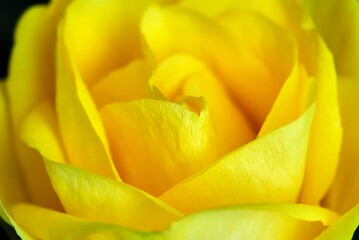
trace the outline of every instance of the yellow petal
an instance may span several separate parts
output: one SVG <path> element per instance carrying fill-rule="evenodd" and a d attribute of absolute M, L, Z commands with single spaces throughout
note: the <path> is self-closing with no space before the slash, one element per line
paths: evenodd
<path fill-rule="evenodd" d="M 220 18 L 225 15 L 234 11 L 247 12 L 257 12 L 266 16 L 279 25 L 291 30 L 293 30 L 297 27 L 313 27 L 310 18 L 303 7 L 301 1 L 290 1 L 274 0 L 270 1 L 264 0 L 254 0 L 250 1 L 244 0 L 223 0 L 219 1 L 215 0 L 198 0 L 194 1 L 190 0 L 181 0 L 179 5 L 190 9 L 210 17 Z"/>
<path fill-rule="evenodd" d="M 123 180 L 128 183 L 146 191 L 154 195 L 159 195 L 170 187 L 204 167 L 217 158 L 218 154 L 208 113 L 208 108 L 201 100 L 198 106 L 193 108 L 195 112 L 189 110 L 184 106 L 174 103 L 157 100 L 148 99 L 144 100 L 136 100 L 131 102 L 108 105 L 103 108 L 101 113 L 108 135 L 112 152 L 116 166 Z M 199 103 L 194 100 L 194 105 Z M 191 101 L 186 103 L 192 105 Z"/>
<path fill-rule="evenodd" d="M 332 223 L 337 217 L 335 214 L 327 210 L 311 206 L 283 204 L 273 205 L 247 205 L 230 207 L 222 209 L 216 209 L 198 213 L 187 217 L 173 224 L 171 228 L 166 234 L 167 239 L 175 240 L 178 239 L 186 239 L 190 240 L 201 239 L 211 240 L 224 239 L 249 239 L 263 239 L 284 240 L 291 239 L 296 240 L 312 239 L 325 229 L 325 226 Z"/>
<path fill-rule="evenodd" d="M 35 149 L 43 156 L 48 159 L 52 159 L 58 162 L 65 162 L 65 159 L 61 141 L 55 113 L 53 108 L 48 102 L 44 102 L 37 108 L 26 118 L 22 127 L 21 138 L 26 144 Z"/>
<path fill-rule="evenodd" d="M 323 37 L 326 44 L 333 54 L 337 72 L 340 76 L 359 79 L 359 72 L 358 68 L 359 56 L 359 48 L 358 44 L 359 40 L 359 5 L 358 1 L 352 0 L 344 0 L 340 1 L 330 0 L 321 1 L 315 0 L 317 1 L 306 1 L 310 7 L 313 20 L 321 36 Z M 335 21 L 331 21 L 330 19 L 335 19 Z"/>
<path fill-rule="evenodd" d="M 45 239 L 58 240 L 67 239 L 80 240 L 84 239 L 89 240 L 108 239 L 135 240 L 145 239 L 158 240 L 163 239 L 155 233 L 145 233 L 128 229 L 120 226 L 104 223 L 97 221 L 91 221 L 83 219 L 37 206 L 28 204 L 18 204 L 12 208 L 14 219 L 18 224 L 16 228 L 17 232 L 23 239 Z M 25 234 L 20 234 L 18 233 L 24 228 L 28 233 L 26 238 L 24 238 Z"/>
<path fill-rule="evenodd" d="M 12 138 L 10 130 L 10 126 L 9 121 L 10 119 L 8 106 L 9 106 L 4 86 L 5 82 L 0 82 L 0 149 L 0 202 L 3 206 L 5 210 L 0 212 L 0 216 L 9 223 L 9 220 L 5 212 L 5 211 L 9 204 L 12 204 L 16 202 L 23 201 L 28 199 L 25 186 L 23 177 L 14 153 L 14 148 L 11 140 Z"/>
<path fill-rule="evenodd" d="M 160 240 L 193 239 L 206 239 L 210 240 L 225 239 L 273 239 L 277 240 L 296 239 L 300 240 L 311 239 L 316 236 L 335 220 L 337 219 L 337 215 L 325 209 L 317 207 L 302 205 L 283 204 L 263 205 L 246 205 L 220 209 L 211 210 L 191 215 L 176 222 L 168 229 L 161 232 L 140 232 L 119 226 L 82 219 L 36 206 L 27 204 L 20 204 L 13 207 L 14 219 L 18 222 L 17 231 L 21 227 L 29 232 L 35 239 L 121 239 L 125 240 L 142 239 Z"/>
<path fill-rule="evenodd" d="M 114 71 L 109 74 L 103 79 L 96 84 L 91 88 L 91 94 L 93 97 L 96 104 L 99 109 L 106 104 L 118 102 L 128 101 L 136 99 L 144 98 L 148 97 L 149 86 L 148 81 L 151 73 L 150 68 L 146 62 L 142 60 L 137 60 L 121 68 Z"/>
<path fill-rule="evenodd" d="M 340 108 L 343 124 L 343 142 L 341 152 L 341 157 L 334 182 L 325 200 L 325 206 L 329 208 L 344 214 L 359 203 L 358 188 L 359 190 L 359 178 L 358 174 L 359 170 L 359 150 L 358 146 L 359 132 L 359 113 L 358 109 L 359 99 L 359 82 L 352 79 L 340 79 L 338 82 L 340 104 Z"/>
<path fill-rule="evenodd" d="M 224 87 L 205 65 L 196 59 L 188 55 L 180 54 L 171 56 L 162 62 L 155 71 L 151 79 L 151 83 L 158 87 L 169 99 L 175 100 L 179 97 L 188 95 L 198 97 L 204 97 L 208 104 L 209 110 L 213 124 L 214 131 L 219 144 L 221 154 L 225 154 L 255 138 L 255 133 L 244 114 L 234 102 L 230 98 Z"/>
<path fill-rule="evenodd" d="M 159 63 L 172 54 L 185 53 L 192 55 L 204 62 L 224 84 L 231 95 L 236 101 L 250 116 L 258 129 L 270 109 L 281 86 L 290 72 L 295 56 L 293 38 L 262 16 L 253 14 L 246 15 L 236 14 L 223 17 L 220 23 L 185 9 L 171 7 L 163 8 L 149 8 L 143 18 L 141 28 L 145 38 L 155 58 Z M 263 35 L 270 36 L 270 40 L 264 40 Z M 281 68 L 272 62 L 281 62 Z M 245 36 L 246 42 L 242 40 L 241 31 Z M 273 55 L 279 57 L 273 61 Z M 264 49 L 274 49 L 272 52 Z M 184 38 L 181 36 L 189 36 Z"/>
<path fill-rule="evenodd" d="M 55 194 L 52 189 L 48 178 L 40 155 L 35 151 L 30 148 L 20 140 L 20 135 L 21 125 L 27 115 L 40 101 L 45 100 L 52 101 L 54 96 L 54 50 L 56 31 L 56 25 L 62 13 L 66 3 L 51 6 L 51 9 L 44 6 L 36 6 L 29 9 L 24 15 L 20 21 L 15 33 L 15 46 L 12 52 L 9 74 L 6 84 L 7 93 L 9 98 L 11 121 L 13 136 L 15 156 L 21 169 L 29 196 L 30 200 L 40 205 L 60 209 L 61 207 Z"/>
<path fill-rule="evenodd" d="M 92 172 L 100 175 L 119 179 L 118 173 L 114 167 L 109 152 L 108 145 L 104 130 L 98 112 L 89 92 L 68 55 L 67 48 L 63 41 L 62 27 L 60 26 L 57 54 L 57 85 L 56 106 L 60 130 L 68 158 L 69 163 Z"/>
<path fill-rule="evenodd" d="M 152 1 L 150 0 L 142 0 L 133 2 L 113 0 L 80 0 L 74 2 L 68 7 L 64 21 L 65 34 L 64 35 L 65 41 L 69 48 L 70 57 L 73 59 L 75 65 L 78 69 L 81 76 L 88 85 L 90 85 L 98 81 L 111 71 L 115 69 L 128 64 L 133 60 L 141 57 L 142 55 L 138 24 L 140 16 L 144 10 Z"/>
<path fill-rule="evenodd" d="M 8 213 L 3 205 L 1 201 L 0 202 L 0 211 L 1 215 L 0 216 L 7 221 L 7 223 L 13 226 L 16 232 L 21 239 L 26 240 L 33 240 L 33 239 L 30 235 L 30 234 L 17 224 L 17 223 Z M 3 215 L 7 216 L 6 217 L 5 219 Z"/>
<path fill-rule="evenodd" d="M 359 224 L 359 205 L 358 205 L 352 209 L 343 216 L 326 230 L 317 238 L 314 239 L 319 240 L 326 240 L 345 239 L 352 239 L 354 240 L 354 233 L 357 228 L 358 228 Z"/>
<path fill-rule="evenodd" d="M 339 155 L 342 139 L 342 132 L 337 92 L 337 79 L 333 62 L 333 58 L 321 39 L 314 32 L 309 32 L 307 36 L 309 40 L 307 50 L 306 50 L 312 64 L 307 69 L 309 75 L 315 77 L 318 90 L 316 99 L 317 107 L 314 117 L 311 132 L 306 171 L 301 193 L 300 202 L 311 204 L 319 204 L 325 194 L 330 186 L 335 176 L 339 159 Z"/>
<path fill-rule="evenodd" d="M 268 74 L 258 76 L 259 69 L 252 69 L 241 72 L 237 70 L 237 74 L 243 78 L 236 81 L 226 79 L 230 89 L 232 94 L 254 120 L 257 126 L 261 126 L 280 90 L 284 82 L 290 74 L 294 66 L 297 56 L 297 49 L 293 37 L 285 30 L 275 24 L 263 15 L 251 12 L 246 13 L 240 12 L 232 12 L 221 17 L 219 22 L 233 37 L 238 48 L 245 48 L 252 52 L 265 66 Z M 246 59 L 241 60 L 246 62 Z"/>
<path fill-rule="evenodd" d="M 261 136 L 285 125 L 299 117 L 314 101 L 317 91 L 317 85 L 315 79 L 312 77 L 308 77 L 304 66 L 300 64 L 296 64 L 292 72 L 281 89 L 279 94 L 273 105 L 271 110 L 262 126 L 258 136 Z"/>
<path fill-rule="evenodd" d="M 305 169 L 309 136 L 315 105 L 313 105 L 304 115 L 292 123 L 255 140 L 239 149 L 227 155 L 202 171 L 182 182 L 163 194 L 160 198 L 182 212 L 189 213 L 204 209 L 245 203 L 268 202 L 296 202 L 301 186 Z"/>
<path fill-rule="evenodd" d="M 76 216 L 91 220 L 121 225 L 131 228 L 147 231 L 161 230 L 169 226 L 171 222 L 179 218 L 181 215 L 170 207 L 153 197 L 137 189 L 123 183 L 110 179 L 92 174 L 65 164 L 58 163 L 48 160 L 46 163 L 47 170 L 54 188 L 58 195 L 67 213 Z"/>

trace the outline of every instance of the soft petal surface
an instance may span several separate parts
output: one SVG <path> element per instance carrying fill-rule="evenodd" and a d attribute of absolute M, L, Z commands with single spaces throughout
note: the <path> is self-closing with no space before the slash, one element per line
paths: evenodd
<path fill-rule="evenodd" d="M 6 93 L 4 86 L 4 82 L 0 82 L 0 149 L 0 182 L 2 183 L 0 186 L 0 202 L 5 210 L 0 212 L 0 216 L 9 223 L 11 223 L 5 211 L 9 204 L 12 204 L 16 202 L 28 200 L 28 197 L 23 177 L 14 153 L 14 148 L 10 139 L 12 139 L 9 122 L 10 118 Z"/>
<path fill-rule="evenodd" d="M 0 204 L 0 211 L 1 215 L 0 216 L 11 225 L 13 226 L 15 230 L 18 235 L 19 236 L 20 236 L 22 240 L 31 240 L 33 239 L 23 228 L 19 226 L 15 220 L 11 217 L 5 209 L 1 201 Z"/>
<path fill-rule="evenodd" d="M 359 134 L 359 113 L 358 109 L 359 101 L 359 82 L 352 79 L 341 79 L 338 83 L 339 91 L 340 107 L 343 124 L 343 142 L 341 152 L 341 157 L 334 182 L 324 202 L 325 206 L 335 210 L 343 214 L 355 206 L 359 204 L 359 174 L 358 176 L 359 168 L 359 150 L 358 146 Z"/>
<path fill-rule="evenodd" d="M 25 120 L 22 127 L 21 134 L 21 139 L 29 146 L 37 150 L 43 156 L 49 159 L 52 159 L 58 162 L 66 162 L 63 150 L 56 118 L 57 117 L 52 106 L 48 102 L 44 102 L 31 113 Z"/>
<path fill-rule="evenodd" d="M 212 240 L 222 239 L 226 240 L 233 239 L 271 239 L 276 240 L 299 239 L 297 240 L 312 239 L 316 236 L 337 218 L 336 214 L 332 213 L 327 210 L 311 206 L 301 205 L 280 204 L 278 205 L 247 205 L 211 210 L 188 216 L 173 225 L 166 235 L 170 240 L 183 239 L 193 240 L 198 239 L 205 239 Z"/>
<path fill-rule="evenodd" d="M 95 104 L 92 99 L 88 90 L 77 71 L 68 55 L 67 48 L 63 41 L 62 34 L 60 26 L 57 56 L 57 85 L 56 106 L 60 130 L 68 158 L 69 163 L 89 171 L 96 173 L 100 175 L 119 179 L 117 172 L 113 165 L 109 151 L 107 141 L 101 121 Z"/>
<path fill-rule="evenodd" d="M 178 54 L 168 58 L 159 64 L 151 78 L 150 82 L 160 89 L 163 94 L 165 94 L 168 99 L 177 100 L 183 96 L 203 97 L 208 104 L 209 110 L 213 124 L 214 131 L 218 142 L 221 154 L 225 154 L 255 138 L 255 133 L 250 124 L 243 111 L 234 103 L 221 83 L 216 77 L 203 63 L 189 55 L 183 54 Z"/>
<path fill-rule="evenodd" d="M 132 230 L 118 226 L 86 220 L 53 211 L 36 206 L 27 204 L 18 204 L 12 210 L 16 220 L 22 228 L 26 230 L 34 237 L 40 239 L 96 239 L 151 240 L 202 239 L 214 240 L 221 239 L 225 240 L 234 239 L 273 239 L 277 240 L 296 239 L 300 240 L 311 239 L 316 236 L 335 220 L 337 219 L 336 214 L 324 209 L 316 207 L 303 205 L 281 204 L 265 205 L 246 205 L 221 209 L 211 210 L 191 215 L 176 222 L 168 229 L 161 232 L 149 232 L 145 233 Z"/>
<path fill-rule="evenodd" d="M 90 85 L 102 79 L 106 74 L 119 67 L 126 65 L 133 60 L 142 57 L 139 29 L 139 19 L 144 10 L 152 1 L 148 0 L 131 1 L 121 0 L 80 0 L 73 2 L 67 10 L 64 25 L 65 31 L 64 36 L 66 43 L 69 47 L 69 53 L 79 71 L 80 75 L 88 85 Z"/>
<path fill-rule="evenodd" d="M 171 222 L 179 218 L 181 214 L 177 212 L 159 200 L 137 189 L 123 183 L 110 179 L 92 174 L 65 164 L 58 163 L 48 160 L 46 163 L 47 170 L 53 185 L 67 213 L 76 216 L 91 220 L 121 225 L 131 228 L 146 231 L 162 230 L 169 226 Z"/>
<path fill-rule="evenodd" d="M 338 99 L 337 78 L 332 57 L 329 51 L 326 47 L 324 43 L 315 32 L 308 32 L 306 35 L 308 41 L 308 46 L 306 50 L 309 58 L 312 53 L 316 53 L 311 58 L 311 69 L 306 68 L 309 74 L 315 78 L 318 90 L 316 99 L 317 105 L 312 127 L 305 176 L 301 193 L 300 202 L 311 204 L 317 204 L 321 201 L 331 185 L 336 174 L 342 140 L 342 131 Z"/>
<path fill-rule="evenodd" d="M 359 40 L 359 2 L 355 0 L 344 0 L 340 1 L 332 0 L 322 0 L 310 1 L 306 1 L 310 8 L 312 17 L 317 28 L 321 36 L 323 36 L 324 40 L 333 54 L 337 71 L 340 76 L 359 79 L 359 71 L 358 67 L 359 57 L 359 48 L 358 44 Z M 331 19 L 335 19 L 335 21 L 331 21 Z"/>
<path fill-rule="evenodd" d="M 197 13 L 177 7 L 169 7 L 165 8 L 155 7 L 149 9 L 143 17 L 141 27 L 145 39 L 157 62 L 161 62 L 164 58 L 177 53 L 186 53 L 192 55 L 206 63 L 222 81 L 230 93 L 241 107 L 247 111 L 258 129 L 269 110 L 281 86 L 290 72 L 294 57 L 293 39 L 284 33 L 284 31 L 263 17 L 253 14 L 241 18 L 231 17 L 223 18 L 221 24 Z M 273 64 L 263 61 L 262 56 L 257 56 L 265 52 L 265 56 L 274 55 L 269 51 L 263 49 L 277 49 L 279 53 L 274 54 L 278 57 L 277 61 L 286 63 L 286 67 L 280 72 L 271 71 L 268 66 Z M 246 32 L 247 42 L 239 41 L 242 37 L 234 32 Z M 263 35 L 270 36 L 270 41 L 264 41 Z M 248 21 L 252 27 L 248 28 Z M 189 36 L 184 38 L 181 36 Z"/>
<path fill-rule="evenodd" d="M 259 13 L 248 12 L 244 13 L 240 11 L 236 12 L 235 11 L 224 15 L 220 18 L 219 22 L 233 37 L 236 44 L 239 49 L 247 49 L 259 59 L 265 67 L 267 75 L 258 75 L 259 69 L 243 69 L 236 72 L 241 78 L 236 81 L 231 80 L 227 77 L 227 83 L 231 93 L 254 120 L 257 126 L 261 126 L 268 113 L 282 86 L 292 70 L 297 60 L 297 50 L 293 36 L 282 28 L 278 26 L 265 16 Z M 240 62 L 246 62 L 247 60 L 243 58 Z"/>
<path fill-rule="evenodd" d="M 315 239 L 318 240 L 326 240 L 345 239 L 352 239 L 354 240 L 353 235 L 355 230 L 358 228 L 359 224 L 359 205 L 357 205 L 357 206 L 350 210 L 337 221 L 332 225 L 317 238 Z"/>
<path fill-rule="evenodd" d="M 37 206 L 28 204 L 19 204 L 14 206 L 12 210 L 14 216 L 14 220 L 19 224 L 16 229 L 19 234 L 24 240 L 37 239 L 45 239 L 58 240 L 69 239 L 78 240 L 82 239 L 91 240 L 96 240 L 100 239 L 106 240 L 110 239 L 137 240 L 146 239 L 157 240 L 162 240 L 161 236 L 156 237 L 157 234 L 139 232 L 115 225 L 103 223 L 96 221 L 91 221 L 55 211 Z M 25 235 L 24 231 L 20 232 L 23 228 L 29 233 Z"/>
<path fill-rule="evenodd" d="M 143 98 L 147 98 L 149 94 L 149 86 L 148 81 L 151 74 L 151 70 L 149 65 L 146 61 L 142 60 L 136 60 L 125 66 L 121 68 L 117 69 L 110 73 L 103 79 L 96 84 L 91 88 L 91 94 L 96 104 L 99 109 L 103 106 L 107 104 L 118 102 L 123 102 Z"/>
<path fill-rule="evenodd" d="M 261 136 L 284 125 L 285 125 L 299 117 L 314 101 L 316 97 L 317 93 L 317 85 L 315 79 L 312 77 L 308 77 L 305 69 L 303 65 L 296 64 L 292 72 L 281 89 L 279 94 L 273 105 L 271 110 L 262 126 L 258 136 Z"/>
<path fill-rule="evenodd" d="M 138 100 L 126 103 L 120 103 L 108 105 L 102 109 L 101 113 L 108 135 L 114 160 L 121 177 L 125 182 L 144 190 L 154 195 L 158 195 L 174 185 L 207 165 L 218 157 L 218 152 L 213 133 L 207 106 L 201 99 L 193 99 L 185 101 L 183 105 L 160 100 L 146 99 L 144 100 Z"/>
<path fill-rule="evenodd" d="M 13 132 L 14 151 L 24 177 L 24 181 L 29 194 L 30 200 L 38 204 L 59 209 L 60 205 L 52 189 L 43 163 L 40 155 L 35 151 L 30 148 L 20 140 L 21 125 L 27 115 L 40 101 L 45 100 L 53 101 L 54 91 L 54 48 L 56 36 L 56 25 L 66 5 L 67 0 L 60 4 L 56 0 L 56 4 L 49 8 L 41 5 L 30 8 L 22 17 L 17 27 L 15 35 L 15 46 L 12 53 L 8 78 L 6 82 L 6 86 L 9 102 Z"/>
<path fill-rule="evenodd" d="M 227 155 L 202 171 L 184 181 L 163 194 L 160 198 L 184 213 L 188 213 L 209 208 L 218 207 L 236 204 L 262 202 L 296 202 L 299 195 L 305 169 L 305 164 L 307 157 L 307 151 L 312 120 L 315 109 L 314 104 L 306 113 L 297 120 L 292 123 L 255 140 L 239 149 Z"/>

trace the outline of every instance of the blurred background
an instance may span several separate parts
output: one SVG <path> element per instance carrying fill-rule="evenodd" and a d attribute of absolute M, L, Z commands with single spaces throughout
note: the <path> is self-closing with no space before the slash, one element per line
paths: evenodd
<path fill-rule="evenodd" d="M 0 0 L 0 79 L 5 79 L 7 75 L 8 71 L 8 63 L 12 45 L 13 45 L 13 38 L 14 30 L 16 23 L 18 19 L 25 9 L 34 4 L 43 3 L 47 3 L 47 0 Z M 14 230 L 3 221 L 0 218 L 0 239 L 4 240 L 9 239 L 20 239 L 16 234 Z"/>
<path fill-rule="evenodd" d="M 3 79 L 7 75 L 8 61 L 13 41 L 14 28 L 18 19 L 21 14 L 28 6 L 39 3 L 47 3 L 47 0 L 0 0 L 0 78 Z"/>

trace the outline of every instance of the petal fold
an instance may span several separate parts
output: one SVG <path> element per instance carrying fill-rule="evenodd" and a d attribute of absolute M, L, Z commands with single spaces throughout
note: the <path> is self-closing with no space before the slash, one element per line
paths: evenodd
<path fill-rule="evenodd" d="M 57 50 L 56 106 L 61 135 L 68 158 L 69 163 L 81 168 L 103 176 L 119 179 L 118 173 L 114 167 L 112 162 L 107 140 L 99 114 L 95 104 L 86 86 L 69 56 L 67 47 L 63 39 L 63 28 L 61 24 L 59 30 Z"/>
<path fill-rule="evenodd" d="M 141 0 L 134 2 L 130 2 L 123 0 L 104 0 L 100 1 L 94 0 L 79 0 L 72 3 L 67 9 L 64 21 L 64 35 L 65 41 L 69 48 L 69 54 L 79 72 L 80 76 L 85 82 L 89 86 L 97 82 L 111 71 L 127 64 L 143 55 L 141 47 L 139 28 L 139 19 L 144 10 L 152 1 L 150 0 Z"/>
<path fill-rule="evenodd" d="M 167 238 L 172 240 L 181 239 L 195 240 L 196 239 L 206 239 L 211 240 L 222 239 L 226 240 L 235 239 L 262 239 L 285 240 L 290 239 L 297 240 L 312 239 L 320 233 L 337 218 L 336 214 L 324 209 L 312 206 L 283 204 L 270 204 L 266 205 L 250 205 L 236 206 L 220 209 L 209 210 L 189 216 L 173 224 L 172 228 L 166 234 Z"/>
<path fill-rule="evenodd" d="M 357 205 L 357 206 L 350 210 L 337 221 L 333 224 L 326 230 L 322 233 L 320 235 L 317 239 L 316 237 L 315 240 L 325 240 L 346 239 L 354 239 L 354 233 L 358 227 L 359 225 L 359 205 Z"/>
<path fill-rule="evenodd" d="M 53 186 L 59 197 L 67 213 L 79 217 L 91 220 L 120 225 L 134 229 L 145 231 L 149 231 L 162 230 L 169 226 L 171 222 L 180 218 L 181 214 L 171 208 L 159 200 L 135 188 L 123 183 L 87 172 L 66 164 L 62 164 L 47 160 L 46 167 Z"/>
<path fill-rule="evenodd" d="M 122 178 L 125 182 L 137 187 L 157 196 L 180 181 L 207 165 L 218 157 L 218 148 L 214 138 L 207 105 L 200 99 L 191 98 L 184 101 L 183 105 L 164 101 L 151 99 L 137 100 L 126 103 L 118 103 L 105 106 L 100 112 L 106 128 L 115 164 Z"/>
<path fill-rule="evenodd" d="M 310 109 L 297 120 L 262 137 L 257 139 L 237 150 L 233 151 L 202 171 L 180 183 L 160 196 L 161 199 L 182 212 L 189 213 L 205 209 L 245 203 L 272 202 L 296 202 L 299 195 L 304 174 L 309 140 L 309 135 L 313 116 L 315 109 L 315 104 Z"/>
<path fill-rule="evenodd" d="M 315 1 L 306 1 L 310 9 L 312 17 L 318 31 L 333 54 L 337 72 L 342 77 L 353 78 L 359 81 L 359 72 L 358 68 L 359 56 L 359 49 L 358 45 L 359 39 L 359 5 L 358 1 L 352 0 L 345 0 L 339 1 L 331 0 L 327 1 L 319 0 Z M 329 21 L 335 17 L 336 21 Z"/>
<path fill-rule="evenodd" d="M 340 103 L 340 110 L 342 119 L 343 131 L 343 141 L 338 169 L 333 183 L 323 203 L 327 207 L 343 214 L 355 206 L 359 204 L 359 197 L 358 193 L 359 189 L 359 178 L 358 174 L 359 170 L 359 150 L 358 146 L 359 132 L 359 113 L 358 109 L 359 101 L 359 82 L 352 79 L 345 79 L 341 78 L 338 82 L 339 97 Z"/>

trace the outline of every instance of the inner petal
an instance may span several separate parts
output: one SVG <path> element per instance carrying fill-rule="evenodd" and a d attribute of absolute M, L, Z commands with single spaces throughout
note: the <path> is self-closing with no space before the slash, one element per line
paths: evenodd
<path fill-rule="evenodd" d="M 101 110 L 101 114 L 108 136 L 115 165 L 123 181 L 157 196 L 182 180 L 206 166 L 211 162 L 218 158 L 218 152 L 209 118 L 208 109 L 202 101 L 200 108 L 198 108 L 198 101 L 191 102 L 187 100 L 184 105 L 159 100 L 149 99 L 144 99 L 123 103 L 118 103 L 107 105 Z M 194 109 L 199 109 L 199 113 L 189 110 L 185 105 L 194 105 Z"/>

